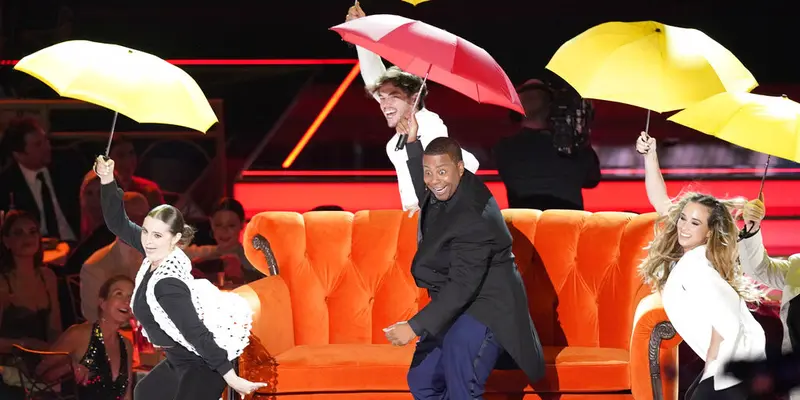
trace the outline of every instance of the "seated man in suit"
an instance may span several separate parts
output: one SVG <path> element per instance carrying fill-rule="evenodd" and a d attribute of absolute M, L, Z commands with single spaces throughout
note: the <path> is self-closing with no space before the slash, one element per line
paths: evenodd
<path fill-rule="evenodd" d="M 62 241 L 76 242 L 79 230 L 79 199 L 80 181 L 65 176 L 69 169 L 50 168 L 52 154 L 49 138 L 34 118 L 26 117 L 11 120 L 3 135 L 3 150 L 10 153 L 14 162 L 0 173 L 0 210 L 18 209 L 26 211 L 39 217 L 42 236 L 58 238 Z"/>
<path fill-rule="evenodd" d="M 527 295 L 512 252 L 512 238 L 495 199 L 484 183 L 472 173 L 465 169 L 460 146 L 452 138 L 440 137 L 432 140 L 424 150 L 418 140 L 416 121 L 412 113 L 397 129 L 408 134 L 408 166 L 420 204 L 418 249 L 412 262 L 411 271 L 418 286 L 427 289 L 431 302 L 406 322 L 399 322 L 385 329 L 387 339 L 394 345 L 405 345 L 420 336 L 408 375 L 409 388 L 415 399 L 441 399 L 443 395 L 453 399 L 479 399 L 483 397 L 485 383 L 500 356 L 507 352 L 533 384 L 545 374 L 542 348 L 529 313 Z"/>

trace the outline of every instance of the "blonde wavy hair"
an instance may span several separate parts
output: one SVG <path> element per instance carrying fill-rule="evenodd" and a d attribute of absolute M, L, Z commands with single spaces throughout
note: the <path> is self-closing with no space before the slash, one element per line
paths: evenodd
<path fill-rule="evenodd" d="M 738 255 L 738 230 L 735 220 L 734 213 L 744 205 L 745 199 L 720 200 L 710 195 L 690 192 L 685 194 L 672 206 L 667 214 L 660 217 L 655 224 L 655 237 L 647 248 L 648 254 L 639 267 L 639 272 L 646 282 L 658 291 L 662 290 L 668 278 L 673 264 L 683 256 L 684 252 L 678 241 L 678 232 L 677 225 L 681 212 L 688 203 L 695 203 L 707 207 L 710 211 L 707 223 L 711 233 L 706 245 L 706 256 L 715 270 L 745 301 L 759 303 L 765 296 L 750 280 L 744 277 L 739 264 Z"/>

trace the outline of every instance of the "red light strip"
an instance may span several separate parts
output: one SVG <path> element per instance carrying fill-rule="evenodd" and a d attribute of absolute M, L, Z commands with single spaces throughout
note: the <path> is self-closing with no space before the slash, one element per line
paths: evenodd
<path fill-rule="evenodd" d="M 360 64 L 356 63 L 331 97 L 300 140 L 281 165 L 284 168 L 289 168 L 304 148 L 333 109 L 352 82 L 358 75 L 360 71 Z"/>
<path fill-rule="evenodd" d="M 355 176 L 389 177 L 397 175 L 394 170 L 326 170 L 322 171 L 300 170 L 295 171 L 275 170 L 253 170 L 249 171 L 242 171 L 242 177 L 344 177 Z M 666 175 L 721 175 L 744 174 L 763 174 L 764 168 L 676 168 L 674 169 L 662 169 L 662 173 Z M 627 175 L 642 175 L 645 173 L 644 169 L 624 168 L 618 169 L 602 169 L 604 175 L 622 176 Z M 769 172 L 786 174 L 793 173 L 800 173 L 800 168 L 770 168 Z M 498 175 L 498 170 L 479 170 L 477 175 L 484 176 L 494 176 Z"/>
<path fill-rule="evenodd" d="M 172 59 L 167 61 L 174 65 L 181 66 L 278 66 L 282 65 L 286 66 L 301 65 L 353 65 L 357 63 L 358 59 Z M 19 60 L 0 60 L 0 65 L 16 65 Z"/>

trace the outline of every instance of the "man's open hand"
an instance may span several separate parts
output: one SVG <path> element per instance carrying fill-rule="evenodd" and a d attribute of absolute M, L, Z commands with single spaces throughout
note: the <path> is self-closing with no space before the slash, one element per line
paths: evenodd
<path fill-rule="evenodd" d="M 391 343 L 396 346 L 403 346 L 409 344 L 417 335 L 406 321 L 393 324 L 389 327 L 383 329 L 387 339 Z"/>

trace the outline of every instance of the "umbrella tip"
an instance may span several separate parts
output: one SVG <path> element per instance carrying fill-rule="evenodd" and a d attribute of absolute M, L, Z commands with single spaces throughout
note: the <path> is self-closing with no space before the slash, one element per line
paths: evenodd
<path fill-rule="evenodd" d="M 786 94 L 782 94 L 781 97 L 785 99 L 788 99 L 788 96 Z"/>

